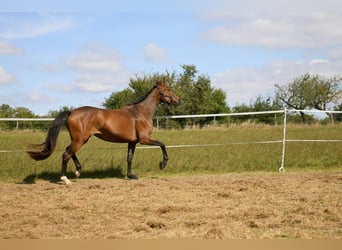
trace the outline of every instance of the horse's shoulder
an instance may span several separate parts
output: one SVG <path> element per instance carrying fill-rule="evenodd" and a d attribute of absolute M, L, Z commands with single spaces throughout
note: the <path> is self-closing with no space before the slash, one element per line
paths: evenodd
<path fill-rule="evenodd" d="M 129 105 L 119 110 L 119 111 L 130 115 L 135 117 L 138 113 L 138 111 L 136 105 Z"/>

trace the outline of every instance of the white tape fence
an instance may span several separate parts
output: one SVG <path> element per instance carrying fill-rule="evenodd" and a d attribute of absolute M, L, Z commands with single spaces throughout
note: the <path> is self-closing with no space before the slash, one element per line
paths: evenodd
<path fill-rule="evenodd" d="M 283 131 L 282 138 L 279 138 L 279 140 L 265 141 L 238 142 L 234 142 L 221 144 L 198 144 L 176 145 L 170 145 L 166 148 L 178 148 L 201 147 L 209 147 L 224 146 L 235 145 L 258 144 L 263 144 L 282 143 L 281 164 L 278 170 L 280 172 L 285 172 L 285 165 L 286 143 L 289 142 L 330 142 L 337 143 L 342 142 L 342 140 L 325 140 L 321 139 L 313 140 L 306 140 L 286 139 L 287 114 L 295 112 L 313 113 L 334 114 L 342 114 L 342 111 L 330 111 L 308 110 L 303 110 L 283 109 L 285 110 L 267 111 L 252 112 L 232 113 L 212 114 L 190 115 L 180 115 L 164 116 L 154 117 L 157 121 L 157 127 L 158 129 L 159 119 L 179 119 L 190 118 L 213 117 L 215 121 L 215 117 L 240 116 L 253 115 L 276 114 L 283 114 Z M 17 122 L 17 128 L 20 121 L 53 121 L 55 118 L 0 118 L 0 121 L 12 121 Z M 0 149 L 0 153 L 26 152 L 26 150 L 12 150 Z M 160 148 L 155 146 L 141 146 L 136 149 L 149 149 Z"/>

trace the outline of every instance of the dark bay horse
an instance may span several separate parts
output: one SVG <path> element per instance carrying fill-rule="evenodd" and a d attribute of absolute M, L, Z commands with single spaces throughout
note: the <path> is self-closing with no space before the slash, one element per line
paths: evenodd
<path fill-rule="evenodd" d="M 72 158 L 76 167 L 75 175 L 79 178 L 82 167 L 76 156 L 76 152 L 85 144 L 92 135 L 109 142 L 122 143 L 128 143 L 127 166 L 127 177 L 131 179 L 137 179 L 138 177 L 132 173 L 131 169 L 133 156 L 137 143 L 148 145 L 155 145 L 161 147 L 163 158 L 159 165 L 160 169 L 165 168 L 168 160 L 166 148 L 164 143 L 150 137 L 153 129 L 153 119 L 158 105 L 161 103 L 179 105 L 179 97 L 173 94 L 169 88 L 162 82 L 158 81 L 145 97 L 140 102 L 129 105 L 121 109 L 115 110 L 102 109 L 86 106 L 75 109 L 76 110 L 62 112 L 56 117 L 48 131 L 47 137 L 44 143 L 40 144 L 30 144 L 31 147 L 38 148 L 42 148 L 41 152 L 28 151 L 29 156 L 36 160 L 43 160 L 49 157 L 54 150 L 61 127 L 65 124 L 69 132 L 71 140 L 71 144 L 66 149 L 62 156 L 61 180 L 67 184 L 71 184 L 66 175 L 67 162 Z"/>

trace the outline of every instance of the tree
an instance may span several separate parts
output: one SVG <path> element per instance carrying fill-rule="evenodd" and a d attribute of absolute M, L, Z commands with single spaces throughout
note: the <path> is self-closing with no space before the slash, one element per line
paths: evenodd
<path fill-rule="evenodd" d="M 342 78 L 337 76 L 330 78 L 321 77 L 317 75 L 313 77 L 312 86 L 312 89 L 310 89 L 308 98 L 310 101 L 311 107 L 312 107 L 319 110 L 327 110 L 327 104 L 336 102 L 342 98 L 342 89 L 340 83 L 342 80 Z"/>
<path fill-rule="evenodd" d="M 76 108 L 72 106 L 63 106 L 61 107 L 57 110 L 51 110 L 49 111 L 47 116 L 50 117 L 54 118 L 60 113 L 66 111 L 70 111 Z"/>
<path fill-rule="evenodd" d="M 310 105 L 313 108 L 324 111 L 327 110 L 327 104 L 334 103 L 342 98 L 342 89 L 340 85 L 342 78 L 338 77 L 327 78 L 316 76 L 313 77 L 312 85 L 312 89 L 308 93 L 308 100 L 311 102 Z M 330 122 L 333 123 L 333 113 L 326 112 L 329 117 Z"/>
<path fill-rule="evenodd" d="M 248 105 L 244 104 L 234 107 L 233 111 L 238 113 L 247 112 L 271 111 L 273 111 L 281 109 L 281 107 L 280 103 L 270 97 L 266 97 L 266 98 L 260 95 L 255 98 L 255 100 L 251 100 L 250 104 Z M 251 119 L 253 119 L 256 123 L 273 124 L 278 122 L 276 115 L 273 116 L 265 114 L 266 115 L 253 115 L 234 117 L 233 119 L 239 122 L 247 121 Z"/>
<path fill-rule="evenodd" d="M 23 107 L 18 107 L 14 108 L 7 104 L 2 104 L 0 107 L 0 117 L 5 118 L 32 118 L 36 117 L 32 111 L 27 108 Z M 22 128 L 20 129 L 27 128 L 31 128 L 32 126 L 32 122 L 30 121 L 21 121 L 20 123 L 11 121 L 5 121 L 1 123 L 0 128 L 5 129 L 9 129 Z"/>
<path fill-rule="evenodd" d="M 134 101 L 135 97 L 134 91 L 131 89 L 127 88 L 121 91 L 116 91 L 111 94 L 109 98 L 105 100 L 106 101 L 102 104 L 107 108 L 114 109 L 119 109 L 128 104 Z"/>
<path fill-rule="evenodd" d="M 0 117 L 7 118 L 12 117 L 13 113 L 13 108 L 9 106 L 11 105 L 6 104 L 2 104 L 0 107 Z"/>
<path fill-rule="evenodd" d="M 176 108 L 166 105 L 161 105 L 158 109 L 156 115 L 158 116 L 184 114 L 193 114 L 216 113 L 228 112 L 229 110 L 226 103 L 226 95 L 224 91 L 212 87 L 209 77 L 202 75 L 198 75 L 198 71 L 194 65 L 181 65 L 183 72 L 179 74 L 175 72 L 170 73 L 166 71 L 164 74 L 155 73 L 150 75 L 138 76 L 130 79 L 129 87 L 121 91 L 115 91 L 107 98 L 103 104 L 106 108 L 114 109 L 121 108 L 127 104 L 141 100 L 152 87 L 157 80 L 163 79 L 176 95 L 180 96 L 181 104 Z M 172 121 L 175 125 L 185 127 L 188 120 L 192 125 L 196 122 L 199 122 L 202 126 L 209 118 L 199 118 L 190 120 L 180 119 L 176 121 Z"/>
<path fill-rule="evenodd" d="M 308 73 L 304 75 L 294 79 L 294 81 L 284 86 L 281 86 L 277 84 L 275 84 L 276 89 L 277 87 L 276 99 L 278 99 L 284 103 L 287 107 L 290 107 L 298 110 L 302 110 L 308 107 L 309 105 L 306 95 L 307 95 L 307 91 L 311 88 L 307 87 L 310 85 L 310 76 Z M 303 123 L 305 123 L 305 114 L 304 112 L 300 112 L 300 114 L 302 118 Z"/>
<path fill-rule="evenodd" d="M 144 98 L 148 92 L 153 86 L 157 81 L 162 79 L 166 82 L 168 86 L 172 87 L 174 79 L 173 75 L 166 72 L 165 74 L 161 74 L 155 73 L 151 75 L 146 75 L 140 76 L 136 75 L 135 78 L 131 78 L 127 88 L 121 91 L 114 91 L 109 97 L 105 99 L 103 106 L 109 109 L 118 109 L 122 108 L 127 105 L 138 102 Z M 168 114 L 171 112 L 166 105 L 161 107 L 157 110 L 157 115 L 161 115 Z"/>
<path fill-rule="evenodd" d="M 282 102 L 288 107 L 293 108 L 299 110 L 303 110 L 307 108 L 313 108 L 321 110 L 327 110 L 327 105 L 336 101 L 341 98 L 342 90 L 340 84 L 342 78 L 336 76 L 331 78 L 325 78 L 321 76 L 317 75 L 311 75 L 307 73 L 299 77 L 295 78 L 293 82 L 283 86 L 276 84 L 274 85 L 277 89 L 276 94 L 276 99 L 278 99 Z M 300 112 L 303 121 L 305 124 L 305 116 L 304 112 Z"/>
<path fill-rule="evenodd" d="M 11 105 L 6 104 L 2 104 L 0 107 L 0 117 L 5 118 L 12 118 L 13 116 L 13 108 L 9 106 Z M 11 129 L 13 126 L 13 122 L 5 121 L 4 121 L 0 123 L 0 128 L 3 129 Z"/>
<path fill-rule="evenodd" d="M 342 122 L 342 113 L 337 113 L 339 114 L 335 114 L 334 118 L 337 120 L 335 121 Z M 340 104 L 334 107 L 334 111 L 342 111 L 342 103 L 340 103 Z"/>

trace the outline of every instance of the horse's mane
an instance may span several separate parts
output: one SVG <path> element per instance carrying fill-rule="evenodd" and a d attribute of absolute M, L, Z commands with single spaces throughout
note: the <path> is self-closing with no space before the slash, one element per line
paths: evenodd
<path fill-rule="evenodd" d="M 147 97 L 148 96 L 149 96 L 152 91 L 156 88 L 158 83 L 156 83 L 149 91 L 148 93 L 139 100 L 132 103 L 127 104 L 126 106 L 129 106 L 138 104 L 145 100 Z"/>

